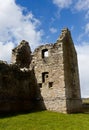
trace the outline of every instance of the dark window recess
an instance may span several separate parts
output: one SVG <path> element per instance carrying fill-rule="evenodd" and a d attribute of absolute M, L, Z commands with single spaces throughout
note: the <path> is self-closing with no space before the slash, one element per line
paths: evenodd
<path fill-rule="evenodd" d="M 63 45 L 59 44 L 59 48 L 60 47 Z"/>
<path fill-rule="evenodd" d="M 42 49 L 42 58 L 48 57 L 48 49 L 44 49 L 43 51 Z"/>
<path fill-rule="evenodd" d="M 42 88 L 42 83 L 40 83 L 38 84 L 39 88 Z"/>
<path fill-rule="evenodd" d="M 46 82 L 46 81 L 48 77 L 48 72 L 44 72 L 43 74 L 42 72 L 42 81 L 43 83 Z"/>
<path fill-rule="evenodd" d="M 48 74 L 46 74 L 45 78 L 48 78 Z"/>
<path fill-rule="evenodd" d="M 53 87 L 53 82 L 49 82 L 49 88 Z"/>

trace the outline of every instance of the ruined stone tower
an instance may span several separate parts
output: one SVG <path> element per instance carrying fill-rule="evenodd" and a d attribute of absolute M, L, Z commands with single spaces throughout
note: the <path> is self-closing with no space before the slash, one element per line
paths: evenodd
<path fill-rule="evenodd" d="M 46 109 L 61 112 L 66 113 L 79 112 L 81 108 L 81 98 L 80 91 L 79 76 L 78 71 L 77 56 L 71 36 L 70 31 L 67 29 L 63 29 L 61 35 L 55 44 L 51 44 L 43 45 L 39 47 L 36 49 L 35 50 L 33 54 L 33 58 L 31 64 L 31 66 L 32 68 L 33 66 L 38 85 L 40 88 L 42 97 L 39 102 L 42 103 L 44 102 Z"/>
<path fill-rule="evenodd" d="M 61 34 L 56 43 L 52 44 L 43 45 L 35 49 L 34 53 L 31 53 L 31 50 L 29 46 L 29 43 L 24 40 L 20 43 L 20 45 L 13 49 L 12 52 L 12 60 L 10 65 L 2 61 L 0 61 L 0 113 L 10 112 L 17 111 L 27 111 L 44 109 L 61 112 L 62 113 L 67 113 L 80 112 L 81 110 L 82 105 L 80 91 L 79 76 L 78 71 L 77 56 L 71 36 L 70 31 L 67 29 L 63 29 Z"/>

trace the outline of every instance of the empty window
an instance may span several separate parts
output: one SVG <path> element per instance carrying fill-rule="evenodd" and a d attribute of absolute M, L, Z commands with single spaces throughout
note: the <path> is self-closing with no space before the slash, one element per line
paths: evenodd
<path fill-rule="evenodd" d="M 43 51 L 42 49 L 42 58 L 48 57 L 48 49 L 44 49 Z"/>
<path fill-rule="evenodd" d="M 47 81 L 48 77 L 48 72 L 44 72 L 43 74 L 42 72 L 42 81 L 43 83 Z"/>
<path fill-rule="evenodd" d="M 40 83 L 38 84 L 39 88 L 42 88 L 42 83 Z"/>
<path fill-rule="evenodd" d="M 49 82 L 49 88 L 53 87 L 53 82 Z"/>

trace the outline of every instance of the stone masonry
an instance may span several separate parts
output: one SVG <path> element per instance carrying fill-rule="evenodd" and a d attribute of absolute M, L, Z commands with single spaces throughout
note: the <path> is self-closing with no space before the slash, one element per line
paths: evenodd
<path fill-rule="evenodd" d="M 11 63 L 9 66 L 8 64 L 1 61 L 0 62 L 0 112 L 18 111 L 22 111 L 24 110 L 29 111 L 37 109 L 40 110 L 46 109 L 48 110 L 55 111 L 63 113 L 69 113 L 80 112 L 82 107 L 81 96 L 80 91 L 79 76 L 78 71 L 77 56 L 76 52 L 71 36 L 70 31 L 66 28 L 64 29 L 63 29 L 61 34 L 56 43 L 52 44 L 50 44 L 42 45 L 35 49 L 35 50 L 32 54 L 29 45 L 29 43 L 24 40 L 17 47 L 12 50 L 12 58 Z"/>
<path fill-rule="evenodd" d="M 37 84 L 34 71 L 33 69 L 31 70 L 28 68 L 31 61 L 32 56 L 31 55 L 31 51 L 28 42 L 27 42 L 23 40 L 20 44 L 19 46 L 12 50 L 12 63 L 8 65 L 6 62 L 0 61 L 0 113 L 11 112 L 26 111 L 30 111 L 35 109 L 36 103 L 36 98 L 39 97 L 38 94 L 40 95 L 39 90 L 37 86 Z"/>
<path fill-rule="evenodd" d="M 0 62 L 0 113 L 11 112 L 26 111 L 33 110 L 35 105 L 35 101 L 37 94 L 37 85 L 35 77 L 34 72 L 33 70 L 29 71 L 31 70 L 20 70 L 20 69 L 17 65 L 11 64 L 13 65 L 9 65 L 1 61 Z"/>
<path fill-rule="evenodd" d="M 24 67 L 28 68 L 30 63 L 31 63 L 31 50 L 28 42 L 24 40 L 22 41 L 21 41 L 20 45 L 13 49 L 12 52 L 12 62 L 13 64 L 17 64 L 20 68 L 24 68 Z"/>
<path fill-rule="evenodd" d="M 39 88 L 40 87 L 42 98 L 40 102 L 44 102 L 46 109 L 59 112 L 66 113 L 79 112 L 81 108 L 82 103 L 81 102 L 80 88 L 79 79 L 78 68 L 77 59 L 77 55 L 74 46 L 71 36 L 70 31 L 67 29 L 63 29 L 62 32 L 61 36 L 58 39 L 56 43 L 52 44 L 43 45 L 39 47 L 36 49 L 35 50 L 33 54 L 33 57 L 31 65 L 34 69 L 34 70 Z"/>

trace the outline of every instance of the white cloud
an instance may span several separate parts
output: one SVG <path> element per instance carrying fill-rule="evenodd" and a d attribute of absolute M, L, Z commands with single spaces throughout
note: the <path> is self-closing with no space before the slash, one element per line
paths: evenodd
<path fill-rule="evenodd" d="M 56 33 L 57 31 L 57 29 L 53 27 L 51 28 L 50 29 L 51 34 L 52 33 Z"/>
<path fill-rule="evenodd" d="M 80 11 L 81 10 L 88 10 L 89 8 L 89 0 L 78 0 L 78 2 L 76 2 L 76 4 L 75 8 Z"/>
<path fill-rule="evenodd" d="M 13 52 L 11 52 L 14 47 L 14 44 L 11 42 L 10 42 L 6 44 L 4 44 L 0 42 L 0 60 L 2 60 L 6 61 L 6 59 L 9 63 L 10 61 L 11 57 L 11 53 Z"/>
<path fill-rule="evenodd" d="M 74 5 L 74 9 L 78 11 L 84 11 L 85 13 L 85 18 L 84 16 L 85 20 L 88 19 L 89 19 L 89 0 L 78 0 Z"/>
<path fill-rule="evenodd" d="M 32 13 L 31 12 L 27 12 L 25 16 L 24 13 L 25 9 L 22 7 L 18 7 L 20 6 L 16 5 L 15 0 L 6 0 L 4 1 L 0 0 L 0 43 L 1 41 L 0 45 L 2 43 L 2 48 L 0 47 L 0 59 L 1 57 L 1 52 L 3 55 L 3 53 L 6 48 L 7 51 L 8 47 L 7 49 L 7 44 L 4 43 L 6 43 L 11 44 L 12 41 L 13 43 L 13 47 L 15 42 L 16 43 L 17 43 L 24 39 L 25 40 L 27 40 L 30 44 L 32 48 L 33 48 L 38 45 L 41 41 L 41 39 L 43 32 L 42 30 L 38 30 L 39 24 L 40 26 L 40 21 L 36 19 Z M 9 57 L 10 60 L 9 54 L 8 57 L 4 58 L 6 61 Z M 2 49 L 3 48 L 4 48 L 4 50 Z"/>
<path fill-rule="evenodd" d="M 85 33 L 87 33 L 88 35 L 89 31 L 89 23 L 87 23 L 85 27 Z"/>
<path fill-rule="evenodd" d="M 89 17 L 89 9 L 85 15 L 85 18 L 88 19 Z"/>
<path fill-rule="evenodd" d="M 89 43 L 85 43 L 81 45 L 77 45 L 76 47 L 78 55 L 78 59 L 79 67 L 80 78 L 81 92 L 82 97 L 89 97 Z"/>
<path fill-rule="evenodd" d="M 67 8 L 72 4 L 72 0 L 53 0 L 53 3 L 59 7 L 60 8 Z"/>

